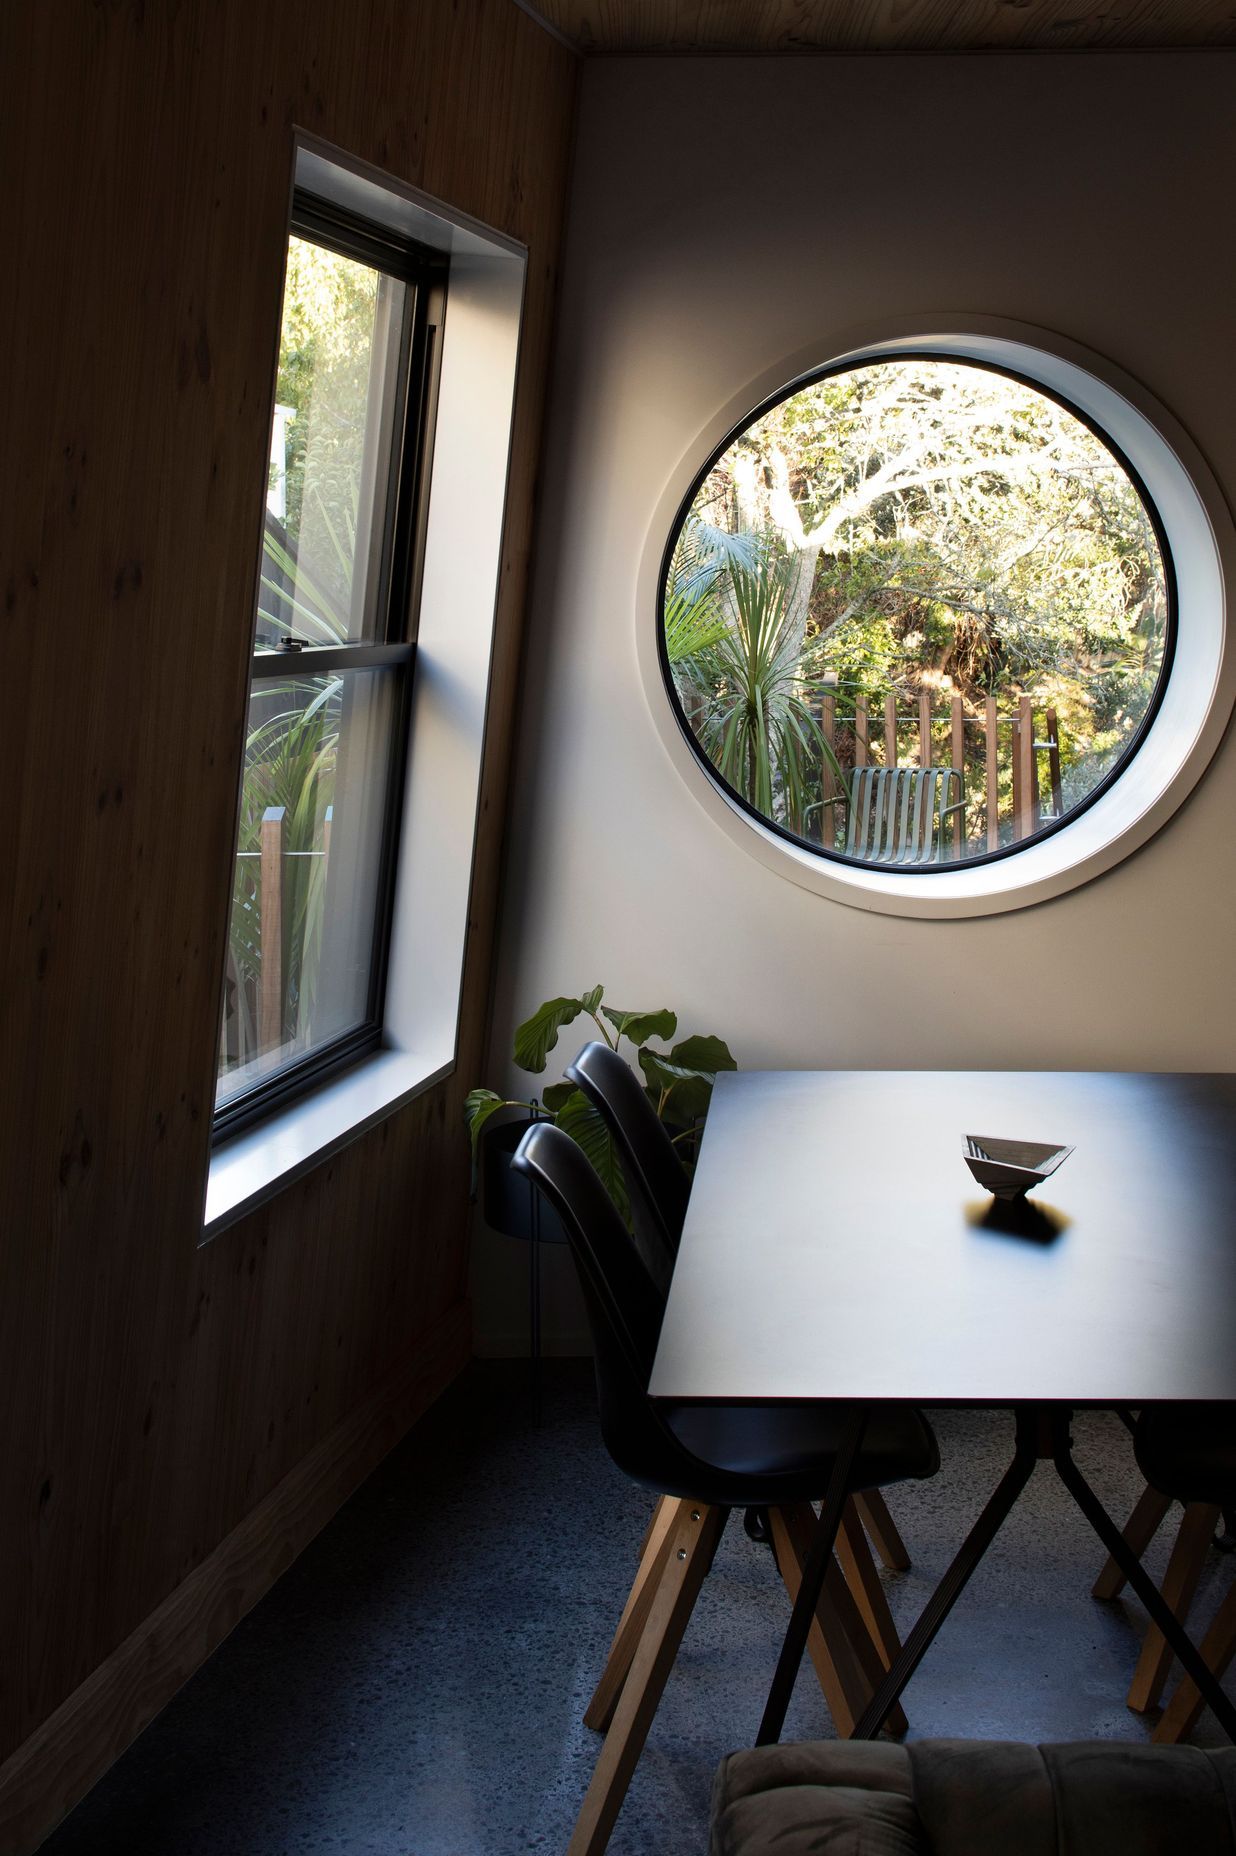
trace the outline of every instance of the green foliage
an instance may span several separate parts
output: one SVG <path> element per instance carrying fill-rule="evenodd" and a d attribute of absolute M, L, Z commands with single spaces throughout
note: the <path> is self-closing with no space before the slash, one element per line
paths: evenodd
<path fill-rule="evenodd" d="M 717 1072 L 738 1067 L 723 1039 L 715 1036 L 689 1036 L 665 1051 L 653 1048 L 650 1039 L 670 1040 L 677 1030 L 677 1015 L 669 1010 L 634 1012 L 603 1005 L 603 988 L 597 985 L 577 998 L 557 997 L 543 1003 L 514 1033 L 514 1059 L 518 1067 L 540 1075 L 562 1029 L 584 1014 L 592 1019 L 601 1038 L 615 1050 L 625 1041 L 636 1053 L 650 1103 L 677 1143 L 685 1165 L 698 1122 L 705 1116 Z M 481 1133 L 499 1109 L 517 1109 L 551 1119 L 577 1142 L 593 1165 L 623 1217 L 630 1220 L 629 1198 L 617 1153 L 605 1123 L 582 1093 L 566 1081 L 546 1086 L 540 1100 L 505 1099 L 485 1088 L 472 1089 L 464 1101 L 475 1169 Z"/>
<path fill-rule="evenodd" d="M 474 1161 L 480 1136 L 485 1126 L 494 1113 L 507 1105 L 497 1093 L 479 1086 L 470 1091 L 465 1099 L 465 1113 L 471 1133 Z"/>
<path fill-rule="evenodd" d="M 263 719 L 252 723 L 247 740 L 230 929 L 231 953 L 244 998 L 236 1006 L 251 1017 L 249 994 L 255 991 L 261 973 L 262 952 L 258 863 L 263 815 L 270 806 L 284 808 L 284 850 L 289 853 L 311 853 L 320 848 L 322 821 L 333 800 L 342 684 L 340 678 L 264 681 L 255 700 Z M 283 901 L 281 962 L 285 1036 L 311 1034 L 319 970 L 325 889 L 323 860 L 318 856 L 292 855 L 287 860 Z M 253 1024 L 246 1022 L 247 1049 L 252 1050 L 255 1040 Z"/>
<path fill-rule="evenodd" d="M 823 689 L 816 647 L 804 639 L 805 599 L 801 562 L 771 535 L 747 536 L 744 551 L 717 558 L 715 573 L 702 596 L 725 615 L 723 631 L 692 651 L 683 651 L 674 666 L 676 682 L 700 744 L 722 777 L 759 812 L 804 836 L 822 802 L 819 774 L 826 764 L 844 791 L 844 774 L 815 714 Z M 682 585 L 682 570 L 676 561 L 670 576 L 671 590 Z"/>
<path fill-rule="evenodd" d="M 530 1018 L 516 1029 L 514 1043 L 514 1060 L 518 1067 L 534 1074 L 544 1072 L 549 1051 L 556 1046 L 559 1031 L 573 1022 L 586 1007 L 583 999 L 561 997 L 545 1002 Z"/>
<path fill-rule="evenodd" d="M 327 532 L 333 527 L 339 545 L 335 560 L 346 554 L 348 572 L 324 570 L 334 583 L 324 590 L 333 603 L 346 605 L 352 552 L 344 547 L 348 507 L 355 511 L 356 488 L 361 475 L 376 306 L 381 280 L 371 268 L 301 238 L 290 238 L 286 265 L 276 399 L 295 413 L 287 427 L 286 528 L 294 550 L 300 538 L 306 501 L 311 501 Z"/>
<path fill-rule="evenodd" d="M 754 537 L 743 534 L 733 535 L 690 517 L 677 544 L 663 608 L 663 635 L 669 664 L 678 666 L 723 640 L 729 628 L 721 600 L 725 576 L 730 567 L 753 570 L 759 546 Z"/>
<path fill-rule="evenodd" d="M 852 764 L 854 702 L 861 696 L 874 711 L 892 694 L 906 715 L 922 691 L 935 701 L 956 696 L 976 724 L 989 694 L 1007 715 L 1023 695 L 1057 710 L 1066 790 L 1080 797 L 1092 787 L 1145 715 L 1163 660 L 1167 607 L 1164 567 L 1147 511 L 1119 461 L 1076 416 L 1036 388 L 989 369 L 939 358 L 868 363 L 809 385 L 766 412 L 718 460 L 696 497 L 675 555 L 665 594 L 666 646 L 687 719 L 714 765 L 753 805 L 780 824 L 816 837 L 822 808 L 816 783 L 837 786 L 814 726 L 826 681 L 838 689 L 836 748 L 844 768 Z M 982 733 L 969 730 L 967 786 L 982 824 Z M 719 532 L 729 535 L 730 559 L 714 539 Z"/>
<path fill-rule="evenodd" d="M 333 595 L 295 558 L 278 533 L 272 518 L 267 517 L 263 540 L 263 554 L 258 603 L 258 624 L 261 643 L 269 645 L 289 636 L 297 636 L 311 646 L 328 647 L 347 640 L 347 616 L 336 604 Z"/>
<path fill-rule="evenodd" d="M 618 1034 L 637 1047 L 646 1043 L 651 1036 L 664 1039 L 673 1037 L 677 1027 L 677 1018 L 675 1014 L 666 1010 L 650 1013 L 627 1012 L 604 1006 L 601 1013 Z"/>
<path fill-rule="evenodd" d="M 580 1091 L 574 1089 L 555 1113 L 556 1125 L 580 1146 L 622 1216 L 629 1221 L 630 1216 L 629 1195 L 616 1144 L 603 1117 Z"/>
<path fill-rule="evenodd" d="M 665 1055 L 646 1047 L 639 1050 L 638 1059 L 650 1097 L 654 1099 L 658 1114 L 688 1126 L 706 1114 L 717 1070 L 735 1068 L 722 1041 L 714 1038 L 686 1039 Z"/>

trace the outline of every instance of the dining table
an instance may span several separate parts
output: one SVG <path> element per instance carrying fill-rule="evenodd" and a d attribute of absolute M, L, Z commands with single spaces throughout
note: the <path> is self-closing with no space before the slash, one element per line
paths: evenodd
<path fill-rule="evenodd" d="M 1011 1460 L 854 1729 L 858 1738 L 876 1735 L 1039 1462 L 1051 1464 L 1234 1741 L 1236 1712 L 1095 1493 L 1073 1453 L 1072 1413 L 1090 1407 L 1130 1414 L 1156 1402 L 1236 1401 L 1236 1076 L 1209 1073 L 884 1071 L 744 1071 L 718 1075 L 705 1127 L 649 1388 L 653 1398 L 706 1401 L 829 1400 L 849 1408 L 849 1419 L 757 1739 L 777 1740 L 846 1496 L 846 1477 L 871 1409 L 886 1405 L 1007 1408 L 1015 1419 Z M 966 1160 L 968 1140 L 1037 1143 L 1072 1150 L 1050 1177 L 1014 1201 L 995 1197 L 974 1178 Z"/>

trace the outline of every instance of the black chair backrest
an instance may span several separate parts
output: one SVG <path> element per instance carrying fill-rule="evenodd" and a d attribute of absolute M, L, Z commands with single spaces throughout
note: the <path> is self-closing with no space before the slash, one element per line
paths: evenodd
<path fill-rule="evenodd" d="M 603 1116 L 618 1143 L 622 1158 L 655 1220 L 672 1259 L 676 1253 L 689 1198 L 689 1182 L 670 1139 L 634 1073 L 618 1053 L 600 1041 L 589 1042 L 564 1073 L 584 1092 Z"/>
<path fill-rule="evenodd" d="M 644 1395 L 651 1369 L 665 1303 L 612 1202 L 582 1150 L 568 1135 L 549 1122 L 534 1123 L 526 1132 L 510 1164 L 546 1194 L 564 1226 L 580 1275 L 594 1329 L 594 1346 L 617 1349 L 625 1373 Z"/>
<path fill-rule="evenodd" d="M 676 1473 L 683 1451 L 668 1434 L 646 1395 L 663 1312 L 663 1299 L 632 1238 L 583 1152 L 567 1134 L 547 1121 L 528 1128 L 510 1164 L 548 1196 L 565 1229 L 584 1295 L 592 1335 L 601 1427 L 607 1449 L 620 1468 L 649 1487 L 660 1487 L 668 1463 Z"/>

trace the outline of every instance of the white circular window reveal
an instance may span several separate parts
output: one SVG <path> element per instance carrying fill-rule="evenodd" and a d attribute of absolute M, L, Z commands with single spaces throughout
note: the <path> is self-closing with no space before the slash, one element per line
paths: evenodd
<path fill-rule="evenodd" d="M 865 343 L 839 342 L 835 358 L 792 356 L 723 406 L 680 465 L 659 504 L 639 570 L 637 646 L 652 710 L 670 758 L 706 812 L 778 874 L 849 905 L 896 914 L 949 917 L 1019 908 L 1079 885 L 1125 857 L 1165 822 L 1205 770 L 1232 709 L 1234 667 L 1225 645 L 1224 576 L 1236 569 L 1236 541 L 1225 503 L 1193 442 L 1140 385 L 1076 344 L 1028 326 L 971 317 L 881 332 Z"/>

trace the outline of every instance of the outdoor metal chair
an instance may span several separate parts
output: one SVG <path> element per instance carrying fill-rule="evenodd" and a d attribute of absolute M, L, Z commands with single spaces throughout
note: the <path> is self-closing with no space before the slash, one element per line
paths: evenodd
<path fill-rule="evenodd" d="M 908 866 L 945 861 L 951 836 L 950 821 L 964 810 L 964 785 L 961 772 L 954 767 L 857 767 L 851 775 L 844 848 L 845 855 L 867 863 Z"/>

